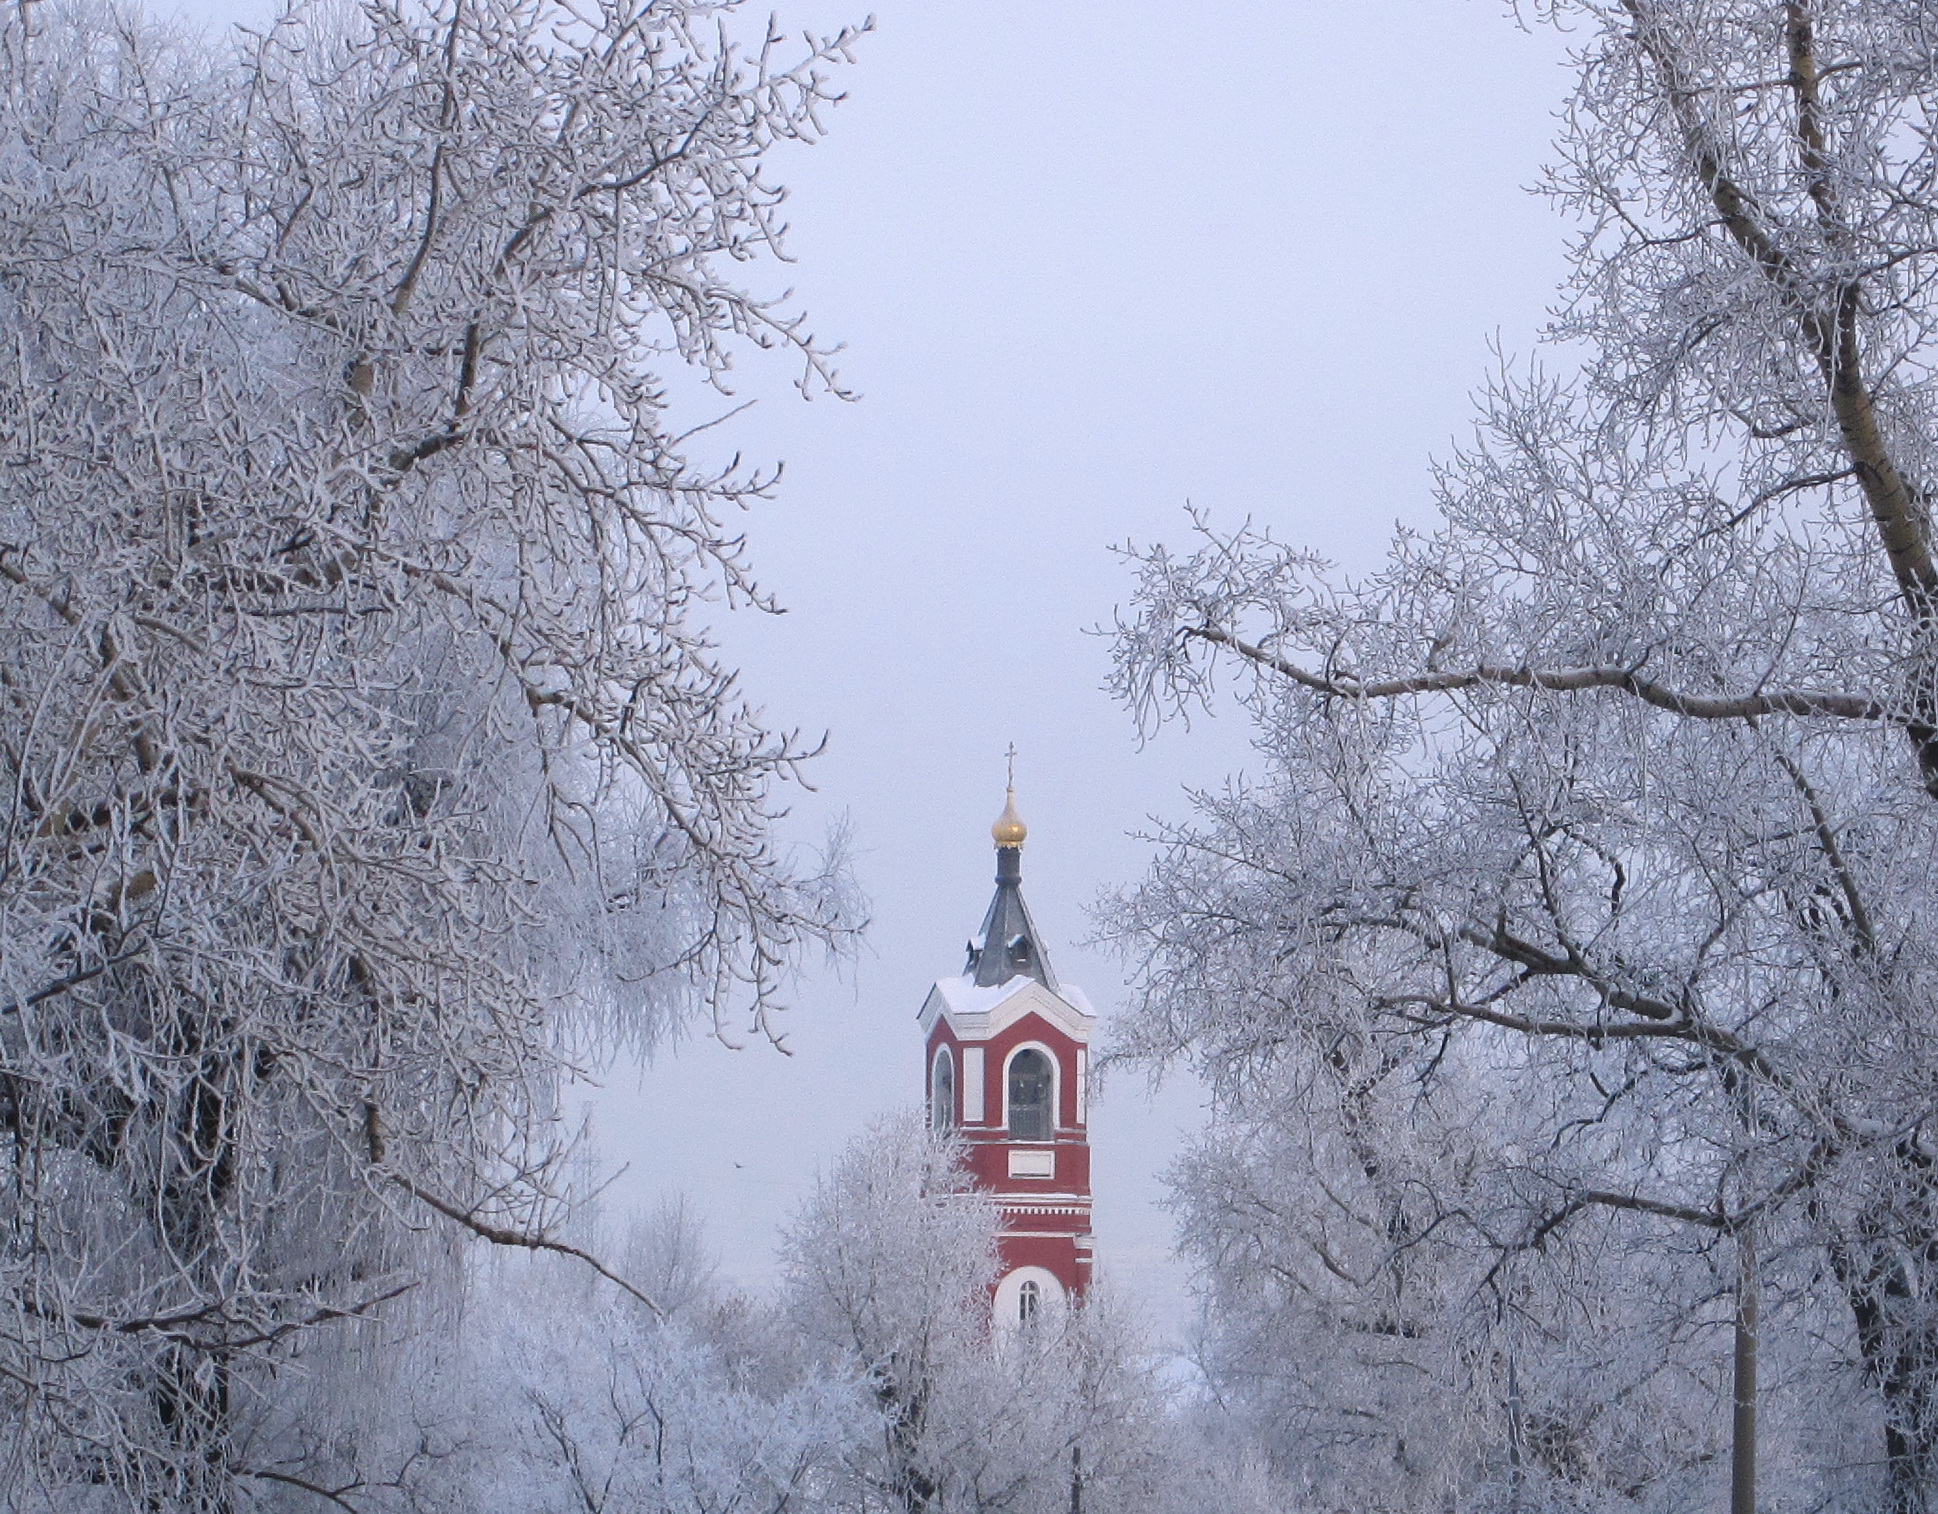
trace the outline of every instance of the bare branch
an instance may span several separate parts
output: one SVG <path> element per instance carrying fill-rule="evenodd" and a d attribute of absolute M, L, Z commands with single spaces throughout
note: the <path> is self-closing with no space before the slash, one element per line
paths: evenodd
<path fill-rule="evenodd" d="M 1482 686 L 1527 688 L 1566 692 L 1615 690 L 1672 713 L 1703 720 L 1737 720 L 1775 714 L 1828 717 L 1873 722 L 1901 721 L 1889 706 L 1866 696 L 1829 691 L 1775 691 L 1733 696 L 1698 695 L 1674 690 L 1643 677 L 1631 669 L 1613 667 L 1531 668 L 1484 664 L 1466 671 L 1427 672 L 1407 677 L 1361 683 L 1349 676 L 1318 675 L 1215 626 L 1188 627 L 1186 635 L 1229 647 L 1245 658 L 1308 689 L 1334 697 L 1364 700 L 1381 700 L 1425 693 L 1456 692 Z"/>

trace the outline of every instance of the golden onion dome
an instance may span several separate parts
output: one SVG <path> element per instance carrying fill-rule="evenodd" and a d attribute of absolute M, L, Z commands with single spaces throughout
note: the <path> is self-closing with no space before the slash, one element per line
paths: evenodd
<path fill-rule="evenodd" d="M 992 837 L 999 848 L 1022 846 L 1027 836 L 1027 828 L 1015 807 L 1013 787 L 1007 791 L 1006 805 L 1001 815 L 991 827 Z"/>

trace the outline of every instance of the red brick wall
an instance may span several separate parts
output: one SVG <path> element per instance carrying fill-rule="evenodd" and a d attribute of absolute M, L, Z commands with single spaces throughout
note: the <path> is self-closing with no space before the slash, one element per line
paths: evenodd
<path fill-rule="evenodd" d="M 1029 1014 L 981 1045 L 984 1052 L 983 1108 L 979 1111 L 963 1110 L 962 1044 L 949 1032 L 947 1019 L 939 1019 L 929 1039 L 924 1070 L 924 1096 L 937 1049 L 948 1045 L 954 1059 L 959 1120 L 965 1121 L 980 1113 L 982 1124 L 961 1124 L 960 1133 L 968 1145 L 968 1166 L 977 1185 L 997 1197 L 1077 1196 L 1083 1212 L 1073 1215 L 1005 1214 L 999 1249 L 1004 1273 L 1029 1264 L 1047 1269 L 1074 1295 L 1082 1295 L 1089 1281 L 1089 1252 L 1076 1244 L 1089 1231 L 1090 1157 L 1085 1130 L 1077 1125 L 1079 1044 L 1037 1014 Z M 1057 1064 L 1057 1132 L 1052 1142 L 1014 1143 L 1029 1149 L 1054 1146 L 1056 1174 L 1050 1179 L 1012 1178 L 1008 1175 L 1009 1140 L 1002 1124 L 1005 1064 L 1011 1052 L 1027 1042 L 1049 1049 Z M 1011 1235 L 1015 1230 L 1050 1234 Z"/>

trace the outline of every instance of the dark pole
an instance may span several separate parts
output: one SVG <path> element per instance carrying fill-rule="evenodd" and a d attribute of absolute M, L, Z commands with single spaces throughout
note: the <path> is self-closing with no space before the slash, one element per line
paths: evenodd
<path fill-rule="evenodd" d="M 1080 1447 L 1073 1446 L 1071 1460 L 1070 1514 L 1082 1514 L 1082 1493 L 1083 1479 Z"/>
<path fill-rule="evenodd" d="M 1523 1405 L 1515 1356 L 1511 1352 L 1508 1359 L 1508 1423 L 1510 1479 L 1510 1507 L 1517 1512 L 1521 1507 L 1521 1497 L 1524 1478 L 1523 1423 Z"/>
<path fill-rule="evenodd" d="M 1757 1368 L 1758 1299 L 1753 1221 L 1745 1221 L 1735 1234 L 1739 1276 L 1735 1310 L 1731 1482 L 1731 1514 L 1756 1514 Z"/>

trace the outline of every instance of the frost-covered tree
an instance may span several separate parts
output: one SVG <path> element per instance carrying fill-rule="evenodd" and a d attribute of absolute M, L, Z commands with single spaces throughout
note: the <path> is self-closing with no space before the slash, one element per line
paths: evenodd
<path fill-rule="evenodd" d="M 769 791 L 804 754 L 745 705 L 705 635 L 709 603 L 761 604 L 732 519 L 772 477 L 688 462 L 662 376 L 680 368 L 721 385 L 737 351 L 784 348 L 811 386 L 833 381 L 799 318 L 750 294 L 739 266 L 775 251 L 780 192 L 764 174 L 776 142 L 813 140 L 850 37 L 736 44 L 728 6 L 705 0 L 435 0 L 428 5 L 296 6 L 254 35 L 182 40 L 98 6 L 18 6 L 0 34 L 0 770 L 6 805 L 0 860 L 0 1356 L 0 1499 L 10 1508 L 220 1509 L 303 1475 L 251 1463 L 249 1429 L 279 1392 L 276 1363 L 298 1336 L 427 1287 L 438 1245 L 456 1235 L 528 1247 L 560 1244 L 556 1081 L 624 1038 L 644 1042 L 698 1005 L 761 1025 L 797 951 L 847 928 L 830 877 L 777 851 Z"/>
<path fill-rule="evenodd" d="M 1186 1236 L 1225 1311 L 1208 1348 L 1214 1375 L 1258 1414 L 1331 1507 L 1429 1508 L 1456 1496 L 1521 1507 L 1684 1507 L 1730 1466 L 1744 1508 L 1760 1406 L 1767 1507 L 1929 1510 L 1938 1498 L 1938 1166 L 1933 865 L 1938 864 L 1938 585 L 1928 507 L 1937 467 L 1938 41 L 1927 6 L 1875 0 L 1592 0 L 1538 8 L 1577 34 L 1579 78 L 1548 187 L 1582 227 L 1556 329 L 1565 377 L 1506 374 L 1487 393 L 1477 442 L 1439 471 L 1440 528 L 1399 537 L 1385 568 L 1352 581 L 1262 530 L 1206 531 L 1197 549 L 1141 553 L 1138 601 L 1120 637 L 1120 692 L 1149 720 L 1206 697 L 1219 669 L 1237 673 L 1264 764 L 1258 779 L 1209 797 L 1112 920 L 1144 971 L 1128 1052 L 1196 1062 L 1217 1088 L 1221 1118 L 1178 1177 Z"/>
<path fill-rule="evenodd" d="M 714 1280 L 714 1264 L 683 1205 L 663 1209 L 621 1241 L 599 1233 L 596 1213 L 582 1213 L 574 1236 L 637 1281 L 657 1278 L 667 1289 L 657 1312 L 565 1256 L 508 1251 L 472 1252 L 462 1310 L 406 1302 L 353 1332 L 309 1332 L 277 1364 L 285 1382 L 273 1409 L 249 1428 L 254 1463 L 273 1475 L 264 1505 L 296 1511 L 315 1507 L 319 1495 L 365 1514 L 668 1514 L 674 1511 L 833 1514 L 845 1454 L 872 1410 L 847 1377 L 815 1369 L 766 1307 Z"/>
<path fill-rule="evenodd" d="M 851 1372 L 875 1403 L 879 1434 L 856 1450 L 854 1475 L 888 1507 L 914 1514 L 936 1507 L 954 1470 L 949 1464 L 964 1432 L 982 1434 L 982 1424 L 951 1423 L 950 1390 L 961 1367 L 985 1354 L 988 1291 L 995 1278 L 995 1211 L 988 1197 L 974 1189 L 954 1143 L 934 1136 L 919 1119 L 907 1115 L 878 1121 L 851 1144 L 792 1226 L 784 1250 L 788 1316 L 828 1362 Z"/>
<path fill-rule="evenodd" d="M 1288 1502 L 1209 1403 L 1183 1404 L 1158 1384 L 1156 1359 L 1108 1298 L 1040 1319 L 1032 1330 L 992 1336 L 986 1265 L 991 1233 L 988 1203 L 965 1187 L 949 1149 L 913 1120 L 877 1127 L 839 1164 L 787 1243 L 788 1286 L 779 1300 L 760 1300 L 723 1283 L 684 1204 L 665 1206 L 621 1242 L 600 1234 L 593 1205 L 573 1235 L 633 1280 L 657 1285 L 655 1311 L 564 1256 L 495 1251 L 471 1268 L 462 1311 L 404 1302 L 356 1332 L 307 1332 L 280 1364 L 286 1391 L 250 1428 L 255 1464 L 281 1478 L 264 1502 L 297 1511 L 321 1494 L 366 1514 L 884 1514 L 908 1510 L 1064 1514 L 1073 1507 L 1139 1514 L 1278 1514 Z"/>
<path fill-rule="evenodd" d="M 853 1143 L 797 1220 L 787 1240 L 784 1315 L 822 1366 L 854 1383 L 873 1409 L 868 1434 L 849 1451 L 847 1508 L 914 1514 L 1062 1514 L 1076 1506 L 1135 1514 L 1182 1514 L 1219 1488 L 1232 1511 L 1266 1507 L 1264 1486 L 1238 1454 L 1219 1461 L 1203 1454 L 1158 1378 L 1156 1358 L 1106 1288 L 1078 1307 L 1049 1314 L 1029 1328 L 998 1330 L 991 1319 L 996 1215 L 989 1198 L 969 1185 L 957 1143 L 939 1137 L 914 1114 L 879 1122 Z"/>

